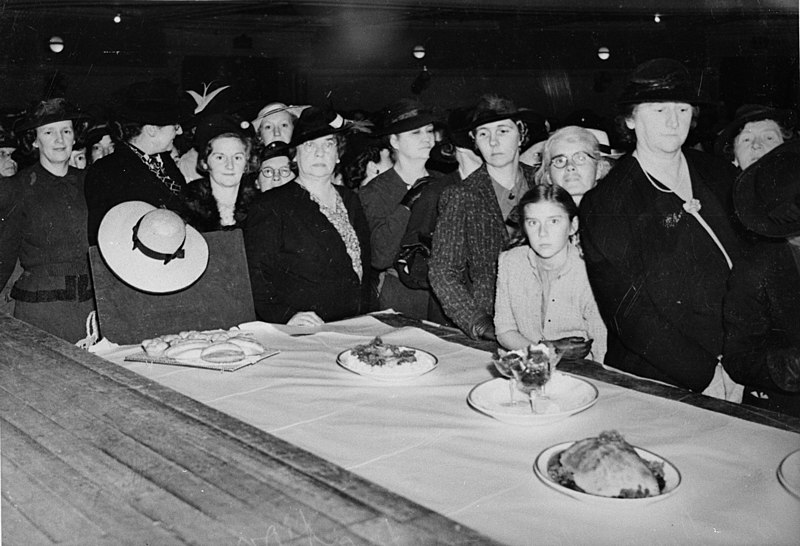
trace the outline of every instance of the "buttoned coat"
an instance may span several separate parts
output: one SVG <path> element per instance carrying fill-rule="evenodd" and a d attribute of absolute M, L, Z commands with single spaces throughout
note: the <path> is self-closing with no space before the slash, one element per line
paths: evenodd
<path fill-rule="evenodd" d="M 510 237 L 493 186 L 492 180 L 484 164 L 459 184 L 451 185 L 444 190 L 439 200 L 439 213 L 434 234 L 429 274 L 431 284 L 447 316 L 468 335 L 474 335 L 473 327 L 482 317 L 493 317 L 498 256 L 510 243 Z M 534 185 L 534 169 L 520 163 L 527 189 Z"/>

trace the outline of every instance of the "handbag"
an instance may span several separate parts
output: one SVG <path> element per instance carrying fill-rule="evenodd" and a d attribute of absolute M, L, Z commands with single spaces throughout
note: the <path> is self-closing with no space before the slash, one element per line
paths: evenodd
<path fill-rule="evenodd" d="M 428 279 L 429 261 L 431 254 L 431 248 L 429 243 L 421 242 L 411 244 L 403 245 L 398 253 L 398 257 L 394 265 L 400 280 L 406 287 L 413 289 L 430 289 L 430 284 Z"/>

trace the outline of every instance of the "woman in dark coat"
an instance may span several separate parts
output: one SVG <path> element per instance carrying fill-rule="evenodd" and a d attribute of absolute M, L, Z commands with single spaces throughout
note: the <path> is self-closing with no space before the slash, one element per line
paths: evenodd
<path fill-rule="evenodd" d="M 250 165 L 251 138 L 235 117 L 224 115 L 214 115 L 200 122 L 195 132 L 196 146 L 199 151 L 197 167 L 208 175 L 191 182 L 182 189 L 187 210 L 186 215 L 187 222 L 199 231 L 204 232 L 243 227 L 249 204 L 256 196 L 258 192 L 252 182 L 243 177 Z"/>
<path fill-rule="evenodd" d="M 295 127 L 292 144 L 296 149 L 298 177 L 293 181 L 262 194 L 251 204 L 245 226 L 245 244 L 256 313 L 260 320 L 299 326 L 311 326 L 358 315 L 368 310 L 370 261 L 369 234 L 366 220 L 357 196 L 346 188 L 333 185 L 334 173 L 343 142 L 338 136 L 344 127 L 334 113 L 313 107 L 303 111 Z"/>
<path fill-rule="evenodd" d="M 83 116 L 64 99 L 51 99 L 39 103 L 22 126 L 24 146 L 38 151 L 38 161 L 4 182 L 0 199 L 0 286 L 5 285 L 18 259 L 24 271 L 13 287 L 10 295 L 15 301 L 14 316 L 71 342 L 75 342 L 84 337 L 87 316 L 94 310 L 94 300 L 88 262 L 87 209 L 84 197 L 84 171 L 68 166 L 75 138 L 74 121 Z"/>
<path fill-rule="evenodd" d="M 699 100 L 686 68 L 676 60 L 658 59 L 640 65 L 630 78 L 620 101 L 626 132 L 636 142 L 636 150 L 619 161 L 606 179 L 585 195 L 581 205 L 581 240 L 590 281 L 599 307 L 609 331 L 606 365 L 703 393 L 713 381 L 715 387 L 732 387 L 729 391 L 706 392 L 735 400 L 736 387 L 719 366 L 723 340 L 722 304 L 730 271 L 743 249 L 732 226 L 731 190 L 734 177 L 730 165 L 712 156 L 681 148 L 688 134 Z"/>

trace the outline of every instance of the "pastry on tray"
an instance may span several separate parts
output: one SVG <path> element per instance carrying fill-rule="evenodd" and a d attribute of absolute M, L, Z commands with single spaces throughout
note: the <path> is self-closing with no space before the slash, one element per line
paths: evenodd
<path fill-rule="evenodd" d="M 141 345 L 147 356 L 157 358 L 167 358 L 184 361 L 202 361 L 217 364 L 224 364 L 240 362 L 249 357 L 265 354 L 267 350 L 264 346 L 236 328 L 228 330 L 219 329 L 202 331 L 185 331 L 178 334 L 169 334 L 150 339 L 143 340 Z"/>

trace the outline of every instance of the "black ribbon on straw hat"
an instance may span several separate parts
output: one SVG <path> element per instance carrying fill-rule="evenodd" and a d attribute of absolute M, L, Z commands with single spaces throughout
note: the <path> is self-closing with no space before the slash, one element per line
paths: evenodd
<path fill-rule="evenodd" d="M 202 276 L 208 264 L 209 254 L 208 246 L 202 235 L 174 212 L 166 209 L 160 209 L 142 201 L 130 201 L 114 206 L 103 218 L 98 233 L 98 245 L 101 255 L 111 271 L 125 283 L 141 291 L 153 293 L 166 293 L 179 291 L 193 284 Z"/>
<path fill-rule="evenodd" d="M 183 259 L 185 256 L 185 251 L 184 247 L 185 241 L 185 234 L 178 248 L 173 252 L 169 253 L 159 252 L 150 248 L 142 242 L 138 235 L 138 232 L 143 220 L 147 217 L 144 214 L 132 228 L 133 235 L 132 237 L 134 250 L 138 250 L 146 256 L 155 260 L 163 260 L 163 264 L 166 265 L 174 259 Z"/>

